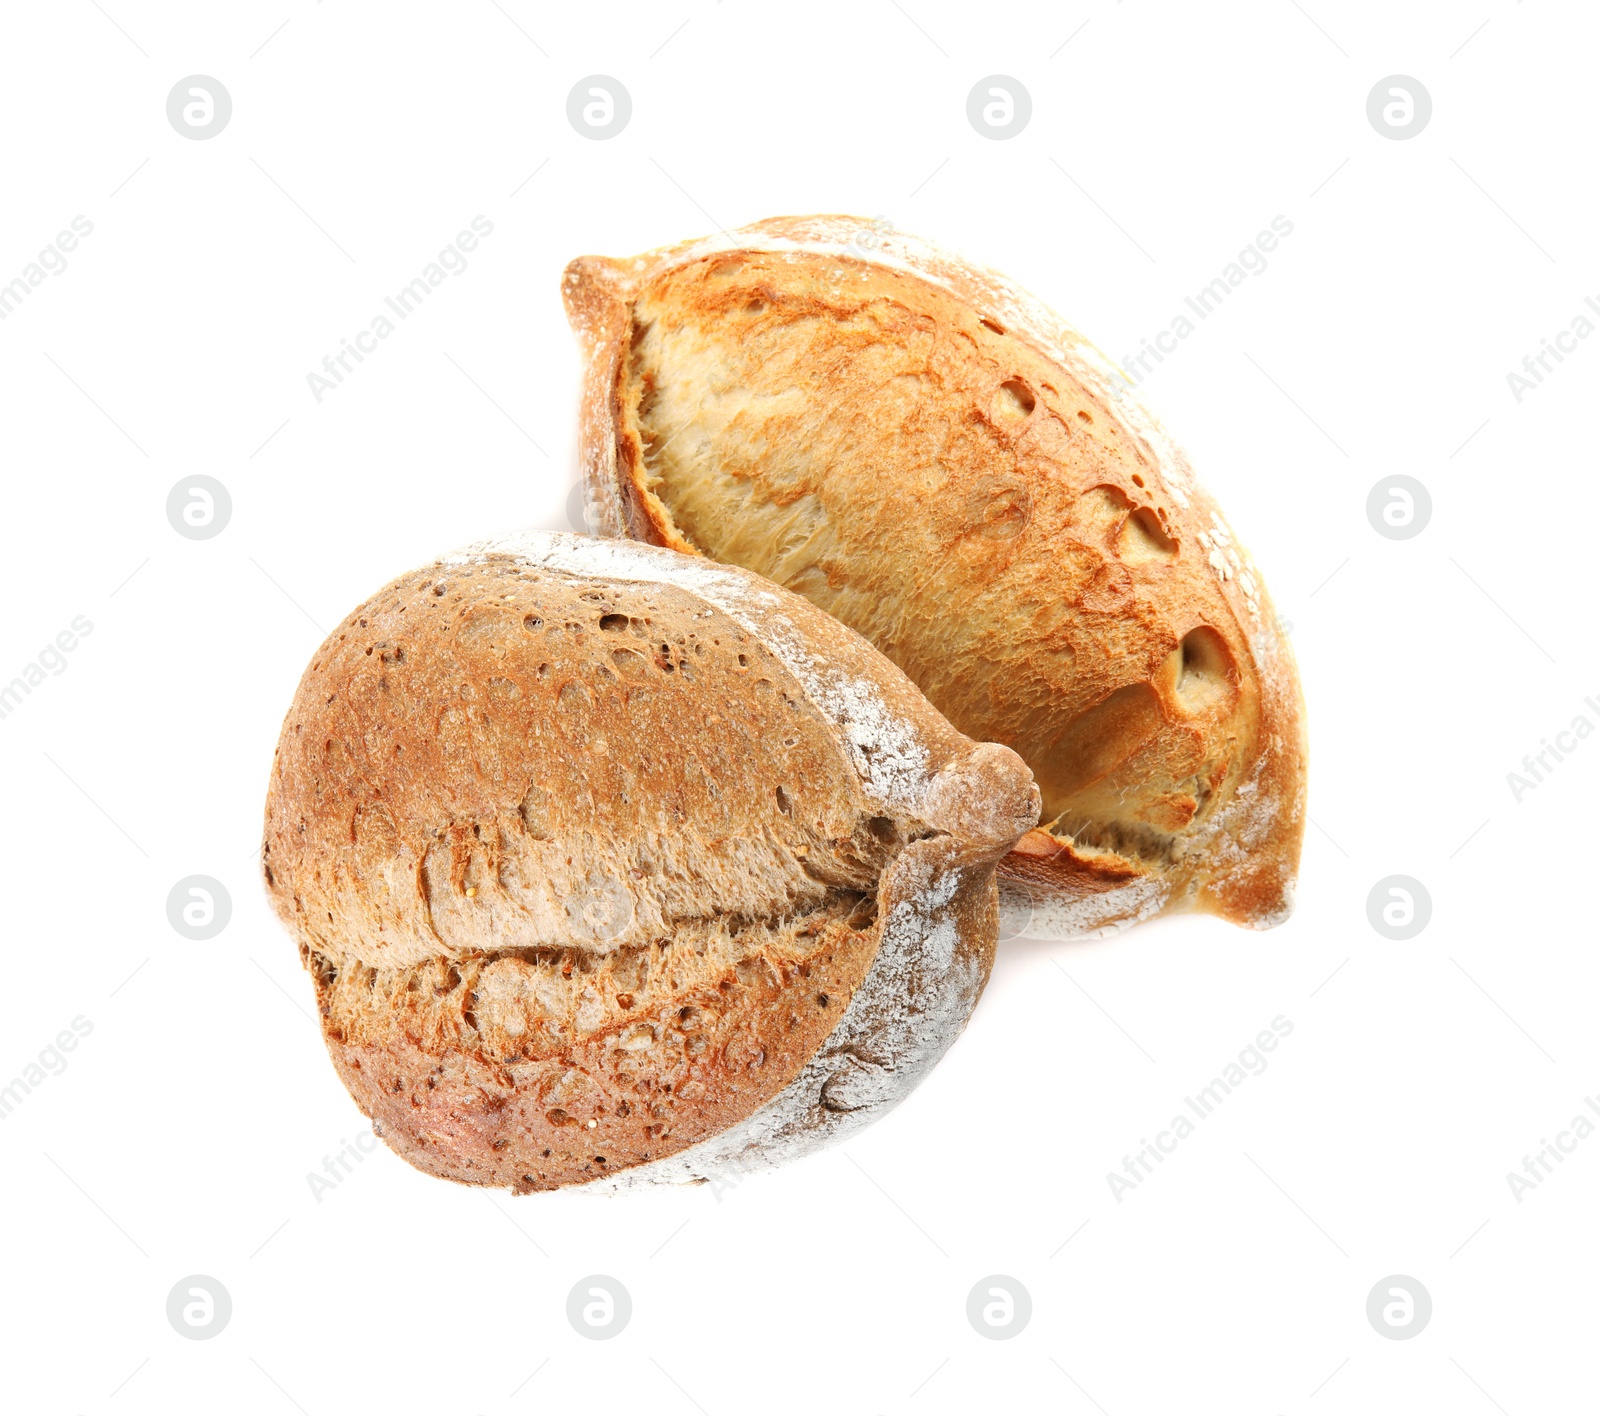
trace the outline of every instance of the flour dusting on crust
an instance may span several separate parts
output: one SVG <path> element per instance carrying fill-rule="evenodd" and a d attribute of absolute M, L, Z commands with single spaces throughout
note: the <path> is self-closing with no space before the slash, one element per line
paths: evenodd
<path fill-rule="evenodd" d="M 807 649 L 803 635 L 785 611 L 797 598 L 745 571 L 664 549 L 622 540 L 600 540 L 562 533 L 527 530 L 469 545 L 442 558 L 444 564 L 457 565 L 503 556 L 569 573 L 617 581 L 666 583 L 699 595 L 767 645 L 799 682 L 809 698 L 839 729 L 868 796 L 902 815 L 923 817 L 931 774 L 928 747 L 869 683 L 844 672 Z"/>
<path fill-rule="evenodd" d="M 874 963 L 832 1034 L 794 1080 L 771 1101 L 725 1132 L 672 1155 L 583 1185 L 584 1193 L 616 1193 L 653 1184 L 718 1180 L 733 1182 L 750 1173 L 773 1168 L 853 1136 L 899 1104 L 935 1066 L 965 1026 L 986 983 L 987 967 L 973 951 L 959 948 L 955 876 L 921 853 L 930 842 L 913 844 L 890 870 L 907 878 L 889 883 L 911 889 L 886 916 Z"/>
<path fill-rule="evenodd" d="M 1153 877 L 1134 881 L 1104 892 L 1077 899 L 1061 896 L 1049 896 L 1008 878 L 1001 886 L 1002 937 L 1022 936 L 1050 940 L 1073 940 L 1110 937 L 1160 913 L 1171 895 L 1163 881 Z"/>

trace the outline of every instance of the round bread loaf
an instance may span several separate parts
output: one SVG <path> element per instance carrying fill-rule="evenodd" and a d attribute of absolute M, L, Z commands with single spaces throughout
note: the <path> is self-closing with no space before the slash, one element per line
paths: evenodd
<path fill-rule="evenodd" d="M 1043 795 L 1043 828 L 1029 833 L 999 868 L 1014 927 L 1048 937 L 1103 933 L 1166 909 L 1198 909 L 1261 928 L 1288 917 L 1303 832 L 1306 748 L 1301 698 L 1293 662 L 1260 576 L 1188 465 L 1109 361 L 1062 321 L 1003 278 L 852 217 L 783 218 L 625 261 L 583 256 L 566 269 L 563 296 L 588 360 L 581 431 L 589 510 L 598 530 L 745 566 L 803 595 L 875 643 L 963 733 L 1012 746 L 1030 765 Z"/>
<path fill-rule="evenodd" d="M 925 1075 L 963 1028 L 989 974 L 998 929 L 994 864 L 1038 818 L 1038 790 L 1014 752 L 964 738 L 873 647 L 805 601 L 744 571 L 629 543 L 532 532 L 471 547 L 392 582 L 344 620 L 314 656 L 282 728 L 266 808 L 262 864 L 268 893 L 313 979 L 328 1050 L 345 1085 L 395 1152 L 432 1175 L 524 1192 L 566 1185 L 697 1179 L 779 1161 L 844 1136 L 893 1107 Z"/>

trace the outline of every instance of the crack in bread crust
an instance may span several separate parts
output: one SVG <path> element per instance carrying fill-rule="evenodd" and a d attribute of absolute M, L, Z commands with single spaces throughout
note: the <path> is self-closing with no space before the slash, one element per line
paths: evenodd
<path fill-rule="evenodd" d="M 783 1090 L 739 1122 L 683 1151 L 623 1173 L 591 1181 L 594 1188 L 612 1191 L 660 1181 L 738 1180 L 749 1173 L 780 1165 L 853 1135 L 897 1106 L 940 1060 L 958 1036 L 986 984 L 993 961 L 998 897 L 992 874 L 956 864 L 952 840 L 942 837 L 911 845 L 896 861 L 886 884 L 880 941 L 870 971 L 830 1036 Z"/>
<path fill-rule="evenodd" d="M 785 919 L 748 922 L 719 920 L 683 922 L 664 939 L 599 955 L 581 948 L 495 949 L 388 970 L 353 962 L 342 967 L 307 949 L 305 963 L 317 985 L 319 1004 L 331 1028 L 353 1043 L 380 1040 L 398 1026 L 430 1048 L 470 1047 L 511 1066 L 557 1058 L 571 1042 L 602 1034 L 619 1034 L 680 1011 L 689 995 L 770 981 L 779 983 L 787 972 L 807 969 L 813 955 L 839 947 L 845 934 L 867 934 L 876 918 L 876 897 L 835 890 L 821 905 Z M 643 1031 L 639 1028 L 624 1050 L 644 1050 Z"/>
<path fill-rule="evenodd" d="M 384 1137 L 423 1170 L 471 1183 L 502 1185 L 524 1192 L 590 1179 L 674 1153 L 719 1132 L 784 1088 L 834 1028 L 867 971 L 877 946 L 877 927 L 850 928 L 861 897 L 846 897 L 787 926 L 747 932 L 748 953 L 697 949 L 682 937 L 642 948 L 633 959 L 569 954 L 565 963 L 529 964 L 518 958 L 438 960 L 381 975 L 354 969 L 328 979 L 310 960 L 331 1053 L 349 1088 L 366 1106 Z M 568 990 L 539 987 L 575 963 Z"/>

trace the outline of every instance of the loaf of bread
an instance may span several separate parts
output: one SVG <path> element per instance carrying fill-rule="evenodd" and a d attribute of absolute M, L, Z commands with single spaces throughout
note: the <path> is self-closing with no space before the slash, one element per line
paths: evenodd
<path fill-rule="evenodd" d="M 604 535 L 631 538 L 743 566 L 803 595 L 882 649 L 964 734 L 1009 745 L 1029 763 L 1043 796 L 1043 821 L 1000 866 L 1002 889 L 1017 928 L 1050 938 L 1105 932 L 1168 909 L 1197 909 L 1260 928 L 1288 917 L 1304 825 L 1306 745 L 1297 673 L 1260 575 L 1175 447 L 1108 360 L 1058 318 L 1003 278 L 853 218 L 784 218 L 625 261 L 583 256 L 566 268 L 563 297 L 588 363 L 582 408 L 582 456 L 591 518 Z"/>
<path fill-rule="evenodd" d="M 472 547 L 393 581 L 345 619 L 315 654 L 285 720 L 270 780 L 262 856 L 266 889 L 313 979 L 327 1045 L 337 1071 L 384 1141 L 418 1169 L 457 1181 L 529 1191 L 571 1185 L 693 1180 L 771 1164 L 847 1135 L 892 1107 L 927 1073 L 964 1026 L 989 974 L 997 933 L 996 863 L 1038 819 L 1038 790 L 1013 751 L 964 738 L 867 642 L 805 601 L 745 571 L 623 541 L 528 533 Z"/>

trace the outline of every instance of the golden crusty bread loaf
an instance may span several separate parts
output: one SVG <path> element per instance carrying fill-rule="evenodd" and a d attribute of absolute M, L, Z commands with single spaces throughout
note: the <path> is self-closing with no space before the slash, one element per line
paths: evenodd
<path fill-rule="evenodd" d="M 1029 833 L 1001 866 L 1002 892 L 1021 929 L 1061 937 L 1107 931 L 1166 909 L 1198 909 L 1261 928 L 1288 916 L 1304 825 L 1306 746 L 1298 678 L 1260 575 L 1175 447 L 1100 353 L 1036 301 L 997 276 L 850 217 L 783 218 L 633 259 L 577 258 L 565 271 L 563 295 L 588 363 L 582 408 L 582 454 L 590 517 L 599 530 L 742 565 L 802 594 L 876 644 L 964 734 L 1009 745 L 1029 763 L 1042 793 L 1044 828 Z"/>
<path fill-rule="evenodd" d="M 525 1192 L 571 1184 L 694 1179 L 776 1162 L 847 1134 L 891 1107 L 920 1080 L 962 1029 L 989 974 L 998 927 L 994 864 L 1037 819 L 1038 795 L 1024 764 L 1007 748 L 965 739 L 871 646 L 805 601 L 746 572 L 627 542 L 530 533 L 476 546 L 395 580 L 346 618 L 314 656 L 283 725 L 266 808 L 262 866 L 269 895 L 313 978 L 326 1042 L 340 1077 L 389 1145 L 422 1171 Z"/>

